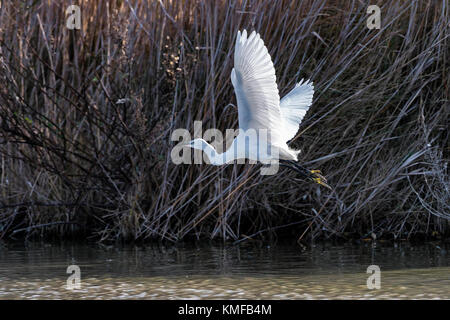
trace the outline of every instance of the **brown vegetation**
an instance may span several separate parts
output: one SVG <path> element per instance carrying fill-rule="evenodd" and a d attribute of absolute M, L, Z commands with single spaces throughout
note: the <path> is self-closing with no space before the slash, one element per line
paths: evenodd
<path fill-rule="evenodd" d="M 2 0 L 0 11 L 0 236 L 84 234 L 97 240 L 134 239 L 166 239 L 174 241 L 188 236 L 234 240 L 278 234 L 293 235 L 294 240 L 335 237 L 364 237 L 370 234 L 397 239 L 423 234 L 428 236 L 448 234 L 450 217 L 448 161 L 449 63 L 449 8 L 445 0 L 413 1 L 379 1 L 382 14 L 382 30 L 369 30 L 366 26 L 366 1 L 272 1 L 154 0 L 79 1 L 82 13 L 82 30 L 68 30 L 65 26 L 65 11 L 71 1 L 17 1 Z M 230 77 L 236 32 L 245 28 L 261 33 L 275 64 L 281 97 L 301 78 L 313 79 L 316 91 L 313 104 L 292 144 L 302 149 L 301 160 L 308 167 L 322 170 L 335 190 L 331 192 L 296 179 L 295 173 L 283 169 L 276 176 L 260 176 L 259 165 L 234 165 L 219 167 L 204 165 L 173 165 L 170 160 L 171 132 L 178 127 L 193 131 L 193 120 L 202 120 L 204 128 L 237 128 L 237 110 L 228 103 L 236 103 Z"/>

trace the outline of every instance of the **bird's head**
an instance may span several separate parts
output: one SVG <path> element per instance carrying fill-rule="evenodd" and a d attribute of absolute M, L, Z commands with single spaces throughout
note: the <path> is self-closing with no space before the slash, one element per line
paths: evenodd
<path fill-rule="evenodd" d="M 186 146 L 195 149 L 201 150 L 205 150 L 204 149 L 207 144 L 207 143 L 204 139 L 199 138 L 192 140 L 184 145 Z"/>
<path fill-rule="evenodd" d="M 204 139 L 198 138 L 186 143 L 185 146 L 203 151 L 207 156 L 209 160 L 209 163 L 212 164 L 219 165 L 223 163 L 220 157 L 218 159 L 216 151 L 208 142 L 207 143 Z"/>

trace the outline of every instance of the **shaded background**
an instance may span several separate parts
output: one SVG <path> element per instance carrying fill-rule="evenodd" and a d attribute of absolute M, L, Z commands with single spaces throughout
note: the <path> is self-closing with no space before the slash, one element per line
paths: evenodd
<path fill-rule="evenodd" d="M 295 239 L 380 237 L 394 239 L 417 237 L 440 237 L 448 235 L 450 215 L 448 164 L 448 89 L 449 8 L 446 1 L 205 1 L 48 1 L 1 1 L 0 13 L 0 237 L 58 236 L 81 236 L 99 240 L 215 238 L 232 240 L 284 236 Z M 218 167 L 204 165 L 175 165 L 170 161 L 171 133 L 179 127 L 193 131 L 194 120 L 201 120 L 204 128 L 237 128 L 237 109 L 229 104 L 236 103 L 230 78 L 236 32 L 245 28 L 259 32 L 274 60 L 280 96 L 284 96 L 301 78 L 312 79 L 315 89 L 313 104 L 290 145 L 303 149 L 299 160 L 311 169 L 320 169 L 334 188 L 332 192 L 296 179 L 295 174 L 283 169 L 275 176 L 260 176 L 259 165 L 233 165 Z M 81 5 L 82 30 L 67 30 L 65 11 L 70 4 Z M 381 30 L 368 30 L 366 9 L 371 3 L 381 6 Z"/>

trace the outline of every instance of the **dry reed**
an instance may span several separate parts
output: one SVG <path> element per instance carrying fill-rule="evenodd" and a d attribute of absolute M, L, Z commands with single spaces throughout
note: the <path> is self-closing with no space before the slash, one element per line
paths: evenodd
<path fill-rule="evenodd" d="M 424 235 L 430 237 L 448 235 L 450 216 L 448 161 L 449 71 L 449 8 L 447 1 L 378 1 L 382 14 L 382 29 L 370 31 L 366 26 L 368 1 L 297 1 L 229 1 L 185 0 L 147 1 L 127 0 L 105 1 L 78 1 L 82 14 L 82 30 L 68 30 L 65 26 L 65 10 L 72 1 L 2 1 L 0 7 L 0 237 L 84 235 L 99 241 L 161 239 L 175 241 L 191 237 L 231 240 L 285 236 L 295 239 L 358 238 L 373 234 L 380 238 L 401 239 Z M 230 77 L 235 34 L 244 28 L 261 32 L 275 64 L 281 97 L 301 78 L 313 79 L 316 90 L 313 104 L 291 145 L 302 148 L 301 161 L 308 167 L 322 170 L 335 190 L 331 192 L 297 179 L 294 173 L 284 170 L 273 176 L 259 176 L 259 166 L 250 164 L 215 167 L 204 165 L 175 165 L 170 161 L 171 132 L 178 127 L 193 131 L 193 120 L 202 120 L 204 128 L 237 128 L 237 109 Z"/>

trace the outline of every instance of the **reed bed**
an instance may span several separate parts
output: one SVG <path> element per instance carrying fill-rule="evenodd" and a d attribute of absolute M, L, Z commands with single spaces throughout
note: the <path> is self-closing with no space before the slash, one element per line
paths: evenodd
<path fill-rule="evenodd" d="M 0 238 L 81 236 L 98 241 L 139 240 L 221 239 L 226 240 L 271 239 L 282 236 L 297 240 L 367 238 L 401 239 L 443 237 L 449 234 L 450 206 L 448 165 L 449 153 L 449 8 L 446 0 L 412 1 L 343 1 L 309 0 L 302 1 L 244 0 L 87 1 L 1 0 L 0 8 Z M 281 97 L 302 78 L 312 79 L 316 89 L 313 104 L 290 145 L 302 148 L 301 163 L 312 169 L 320 169 L 334 188 L 332 192 L 302 181 L 292 172 L 282 169 L 276 176 L 259 175 L 260 165 L 245 164 L 216 167 L 205 165 L 174 165 L 170 157 L 172 132 L 179 127 L 193 131 L 194 120 L 201 120 L 204 128 L 237 129 L 236 101 L 230 78 L 236 32 L 243 29 L 259 31 L 274 61 Z M 81 6 L 81 30 L 67 29 L 65 10 L 71 3 Z M 381 30 L 366 28 L 367 6 L 377 2 L 381 9 Z"/>

